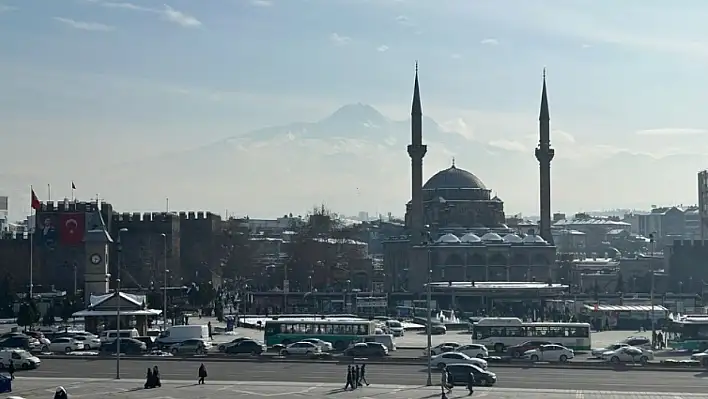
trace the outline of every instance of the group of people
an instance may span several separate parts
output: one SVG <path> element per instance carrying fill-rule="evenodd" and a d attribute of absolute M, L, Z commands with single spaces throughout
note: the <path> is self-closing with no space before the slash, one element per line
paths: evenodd
<path fill-rule="evenodd" d="M 149 389 L 159 387 L 161 387 L 160 373 L 158 367 L 154 366 L 152 369 L 150 368 L 147 369 L 146 381 L 144 385 L 144 389 Z"/>
<path fill-rule="evenodd" d="M 454 386 L 454 379 L 445 366 L 441 371 L 441 399 L 447 399 L 447 394 L 451 393 Z M 466 385 L 469 392 L 467 396 L 471 396 L 474 392 L 475 377 L 473 373 L 469 373 L 467 377 Z"/>
<path fill-rule="evenodd" d="M 369 385 L 368 381 L 367 381 L 365 376 L 366 372 L 366 365 L 362 364 L 361 366 L 357 365 L 349 365 L 347 370 L 346 383 L 344 390 L 353 390 L 363 386 L 363 384 Z"/>

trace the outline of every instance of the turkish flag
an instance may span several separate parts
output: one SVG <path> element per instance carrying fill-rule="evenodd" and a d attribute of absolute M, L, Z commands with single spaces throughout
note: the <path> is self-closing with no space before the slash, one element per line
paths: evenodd
<path fill-rule="evenodd" d="M 85 213 L 60 213 L 59 236 L 59 240 L 62 245 L 74 246 L 79 245 L 83 242 L 85 230 Z"/>

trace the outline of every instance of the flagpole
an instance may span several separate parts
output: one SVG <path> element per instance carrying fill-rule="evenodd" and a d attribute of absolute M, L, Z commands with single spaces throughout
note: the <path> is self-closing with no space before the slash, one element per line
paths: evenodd
<path fill-rule="evenodd" d="M 74 198 L 76 198 L 74 196 L 75 186 L 72 180 L 71 189 L 71 202 L 74 202 Z"/>
<path fill-rule="evenodd" d="M 51 188 L 50 184 L 47 184 L 48 196 L 47 201 L 51 201 Z"/>

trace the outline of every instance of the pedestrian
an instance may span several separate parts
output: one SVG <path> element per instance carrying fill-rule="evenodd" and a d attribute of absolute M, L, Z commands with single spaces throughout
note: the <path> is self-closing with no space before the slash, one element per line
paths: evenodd
<path fill-rule="evenodd" d="M 354 373 L 355 377 L 354 382 L 355 380 L 355 385 L 357 388 L 361 386 L 360 379 L 360 370 L 359 365 L 356 365 L 355 367 L 355 371 Z"/>
<path fill-rule="evenodd" d="M 10 379 L 13 380 L 15 379 L 14 374 L 16 370 L 13 360 L 10 360 L 10 362 L 8 366 L 8 372 L 10 376 Z"/>
<path fill-rule="evenodd" d="M 153 368 L 153 375 L 154 387 L 161 387 L 161 382 L 159 370 L 157 366 L 155 365 Z"/>
<path fill-rule="evenodd" d="M 474 373 L 470 372 L 468 375 L 467 383 L 467 387 L 468 391 L 469 391 L 468 396 L 471 396 L 474 392 L 474 388 L 475 380 Z"/>
<path fill-rule="evenodd" d="M 198 383 L 199 384 L 205 384 L 205 379 L 207 376 L 207 371 L 205 365 L 202 363 L 199 368 L 198 373 L 198 378 L 199 376 Z"/>
<path fill-rule="evenodd" d="M 61 386 L 58 386 L 55 392 L 54 399 L 68 399 L 68 395 L 65 389 Z"/>
<path fill-rule="evenodd" d="M 146 379 L 144 386 L 145 389 L 150 389 L 154 387 L 154 380 L 152 370 L 151 368 L 147 368 Z"/>
<path fill-rule="evenodd" d="M 446 397 L 445 393 L 451 393 L 451 388 L 448 379 L 448 373 L 446 367 L 443 367 L 441 371 L 441 390 L 444 398 L 445 397 Z"/>
<path fill-rule="evenodd" d="M 353 376 L 352 369 L 351 365 L 348 365 L 347 368 L 346 384 L 344 388 L 344 390 L 348 390 L 349 388 L 354 389 L 353 380 L 352 381 Z"/>
<path fill-rule="evenodd" d="M 365 364 L 362 364 L 360 370 L 360 381 L 362 381 L 367 385 L 365 386 L 369 386 L 369 384 L 365 376 Z"/>

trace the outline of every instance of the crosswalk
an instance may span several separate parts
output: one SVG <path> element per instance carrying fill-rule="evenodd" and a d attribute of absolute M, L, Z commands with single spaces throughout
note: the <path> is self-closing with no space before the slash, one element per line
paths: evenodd
<path fill-rule="evenodd" d="M 338 397 L 363 399 L 384 397 L 394 399 L 406 399 L 435 398 L 441 392 L 439 387 L 414 386 L 410 385 L 374 385 L 353 391 L 341 392 L 342 384 L 326 383 L 264 381 L 249 382 L 245 381 L 208 381 L 204 386 L 196 385 L 196 380 L 163 380 L 163 387 L 155 390 L 141 390 L 144 380 L 139 379 L 61 378 L 18 377 L 13 384 L 13 393 L 26 398 L 44 398 L 58 386 L 64 386 L 70 393 L 72 398 L 97 399 L 107 396 L 119 398 L 155 398 L 159 396 L 164 399 L 192 399 L 196 397 L 227 398 L 281 397 L 286 398 L 326 398 L 336 392 Z M 476 389 L 472 398 L 517 399 L 531 398 L 546 399 L 669 399 L 708 399 L 708 390 L 704 393 L 660 392 L 636 392 L 560 389 L 536 389 L 493 387 L 489 388 L 481 387 Z M 466 396 L 467 392 L 462 387 L 454 389 L 450 398 Z"/>

